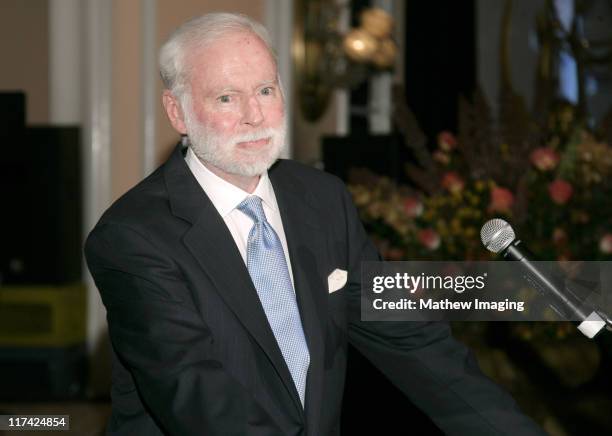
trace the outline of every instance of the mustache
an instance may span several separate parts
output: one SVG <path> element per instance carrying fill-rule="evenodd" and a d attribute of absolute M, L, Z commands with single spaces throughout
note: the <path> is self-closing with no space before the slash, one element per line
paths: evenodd
<path fill-rule="evenodd" d="M 242 134 L 233 135 L 228 141 L 235 144 L 237 143 L 244 142 L 258 141 L 258 140 L 270 138 L 276 135 L 282 131 L 282 127 L 275 128 L 266 128 L 253 132 Z"/>

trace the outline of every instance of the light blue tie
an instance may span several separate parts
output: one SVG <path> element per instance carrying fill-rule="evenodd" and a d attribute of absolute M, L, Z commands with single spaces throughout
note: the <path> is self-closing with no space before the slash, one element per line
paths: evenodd
<path fill-rule="evenodd" d="M 290 372 L 303 405 L 305 400 L 305 389 L 310 357 L 302 326 L 298 307 L 281 241 L 272 227 L 266 219 L 260 198 L 256 196 L 248 196 L 237 208 L 253 220 L 254 224 L 250 231 L 247 246 L 247 268 L 254 284 L 272 330 Z"/>

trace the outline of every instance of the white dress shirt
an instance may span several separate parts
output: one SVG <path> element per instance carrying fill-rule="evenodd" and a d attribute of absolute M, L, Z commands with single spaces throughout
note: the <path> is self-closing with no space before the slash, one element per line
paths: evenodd
<path fill-rule="evenodd" d="M 215 207 L 227 226 L 235 242 L 246 265 L 247 261 L 247 243 L 249 233 L 254 223 L 247 215 L 236 208 L 248 195 L 254 195 L 261 198 L 266 219 L 273 228 L 281 241 L 293 287 L 294 285 L 292 270 L 287 243 L 280 214 L 272 185 L 266 172 L 262 174 L 254 192 L 250 194 L 216 175 L 203 165 L 189 147 L 185 159 L 188 166 L 200 185 Z"/>

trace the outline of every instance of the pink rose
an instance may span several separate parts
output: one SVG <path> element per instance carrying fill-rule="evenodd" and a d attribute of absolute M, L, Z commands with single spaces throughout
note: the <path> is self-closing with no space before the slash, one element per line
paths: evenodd
<path fill-rule="evenodd" d="M 447 131 L 443 131 L 438 134 L 437 139 L 438 145 L 441 150 L 448 152 L 457 147 L 457 140 L 451 132 Z"/>
<path fill-rule="evenodd" d="M 403 207 L 405 212 L 408 217 L 414 218 L 420 216 L 423 212 L 423 204 L 418 198 L 414 197 L 408 197 L 404 200 Z"/>
<path fill-rule="evenodd" d="M 530 160 L 533 165 L 538 169 L 542 171 L 549 171 L 555 168 L 558 164 L 560 160 L 559 154 L 556 151 L 549 147 L 539 147 L 532 151 L 530 155 Z"/>
<path fill-rule="evenodd" d="M 561 179 L 557 179 L 549 184 L 548 189 L 551 198 L 556 204 L 562 205 L 568 202 L 571 197 L 573 193 L 573 189 L 571 185 L 567 182 Z"/>
<path fill-rule="evenodd" d="M 450 193 L 457 193 L 462 191 L 465 185 L 465 183 L 461 177 L 455 172 L 447 172 L 443 177 L 441 183 L 443 188 L 447 189 Z"/>
<path fill-rule="evenodd" d="M 601 239 L 599 245 L 600 251 L 605 254 L 612 254 L 612 233 L 606 233 Z"/>
<path fill-rule="evenodd" d="M 436 250 L 440 245 L 441 241 L 439 236 L 431 227 L 426 229 L 422 229 L 418 232 L 417 236 L 420 243 L 425 247 L 430 250 Z"/>
<path fill-rule="evenodd" d="M 510 212 L 512 206 L 514 202 L 514 196 L 512 192 L 508 189 L 497 186 L 492 188 L 491 193 L 490 200 L 489 211 L 506 212 Z"/>

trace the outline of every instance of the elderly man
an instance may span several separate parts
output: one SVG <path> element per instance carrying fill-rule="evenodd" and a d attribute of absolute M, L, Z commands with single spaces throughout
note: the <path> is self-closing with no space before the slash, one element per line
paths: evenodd
<path fill-rule="evenodd" d="M 112 414 L 107 433 L 125 435 L 302 435 L 317 436 L 338 435 L 348 340 L 377 366 L 448 434 L 541 434 L 535 425 L 518 411 L 514 401 L 481 374 L 471 354 L 451 337 L 448 325 L 436 323 L 365 322 L 360 319 L 360 262 L 380 258 L 363 230 L 347 190 L 337 178 L 294 162 L 278 159 L 285 140 L 284 99 L 275 59 L 263 27 L 244 16 L 219 13 L 192 19 L 175 31 L 161 49 L 160 64 L 164 85 L 163 104 L 173 129 L 190 140 L 187 149 L 178 146 L 167 162 L 110 207 L 90 235 L 86 244 L 87 261 L 106 307 L 113 351 Z"/>

